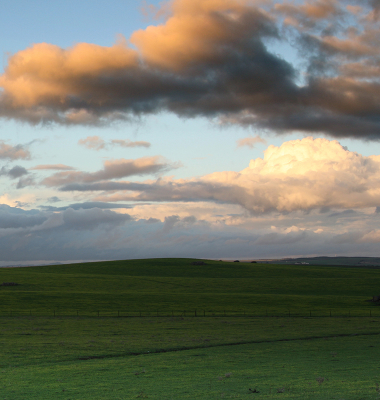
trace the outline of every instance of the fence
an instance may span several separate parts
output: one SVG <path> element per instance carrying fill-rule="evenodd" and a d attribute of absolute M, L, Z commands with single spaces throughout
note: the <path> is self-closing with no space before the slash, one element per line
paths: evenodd
<path fill-rule="evenodd" d="M 215 311 L 207 310 L 155 310 L 130 311 L 122 310 L 84 310 L 80 309 L 76 310 L 69 310 L 56 308 L 54 309 L 34 309 L 29 310 L 7 309 L 0 309 L 0 317 L 76 317 L 120 317 L 118 318 L 155 317 L 202 318 L 208 317 L 211 318 L 215 317 L 244 318 L 320 318 L 351 318 L 380 317 L 380 308 L 360 309 L 316 310 L 268 310 L 256 312 L 251 310 L 247 311 L 219 310 Z"/>

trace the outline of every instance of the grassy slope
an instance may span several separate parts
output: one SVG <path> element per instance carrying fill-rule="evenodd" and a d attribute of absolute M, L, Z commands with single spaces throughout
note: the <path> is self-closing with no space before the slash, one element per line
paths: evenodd
<path fill-rule="evenodd" d="M 60 399 L 95 400 L 148 398 L 153 399 L 215 399 L 224 398 L 247 399 L 305 399 L 322 400 L 331 399 L 374 400 L 379 398 L 375 384 L 380 382 L 380 372 L 377 362 L 380 355 L 379 337 L 380 331 L 380 319 L 343 319 L 338 326 L 335 319 L 308 319 L 300 326 L 299 319 L 279 318 L 247 320 L 234 318 L 178 319 L 144 319 L 88 318 L 81 319 L 9 318 L 3 321 L 0 339 L 2 358 L 5 362 L 0 365 L 0 391 L 3 399 Z M 257 340 L 257 343 L 221 346 L 221 344 L 243 339 Z M 174 349 L 176 345 L 179 351 L 153 353 L 158 348 Z M 282 339 L 305 335 L 304 339 L 286 341 Z M 323 334 L 320 338 L 310 339 L 309 334 Z M 336 332 L 346 332 L 347 336 L 337 336 Z M 261 392 L 256 394 L 250 393 L 249 388 Z M 358 336 L 351 336 L 353 330 Z M 190 350 L 180 350 L 188 346 Z M 4 325 L 10 330 L 5 332 Z"/>
<path fill-rule="evenodd" d="M 379 355 L 380 318 L 198 318 L 166 318 L 6 317 L 2 316 L 0 321 L 0 393 L 4 399 L 128 399 L 139 398 L 164 399 L 215 399 L 219 398 L 266 399 L 377 399 L 376 383 L 380 383 Z M 101 309 L 155 310 L 161 308 L 180 310 L 195 308 L 259 311 L 311 307 L 327 312 L 331 306 L 338 312 L 372 309 L 374 315 L 380 314 L 376 305 L 363 301 L 377 293 L 379 270 L 347 269 L 320 267 L 286 266 L 208 262 L 208 266 L 192 266 L 189 260 L 138 260 L 104 263 L 0 270 L 0 282 L 19 282 L 21 286 L 0 288 L 0 299 L 4 313 L 10 308 L 45 313 L 53 308 L 87 311 Z M 249 388 L 256 389 L 261 393 L 249 393 Z"/>

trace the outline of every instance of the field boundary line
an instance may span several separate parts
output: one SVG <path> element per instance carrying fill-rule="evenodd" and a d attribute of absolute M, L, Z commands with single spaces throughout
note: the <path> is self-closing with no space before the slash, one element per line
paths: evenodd
<path fill-rule="evenodd" d="M 311 336 L 300 338 L 290 338 L 267 340 L 245 341 L 226 343 L 213 344 L 202 346 L 192 346 L 175 348 L 161 349 L 139 352 L 129 352 L 120 354 L 110 355 L 88 356 L 80 357 L 74 360 L 88 361 L 86 360 L 115 358 L 119 357 L 136 356 L 151 354 L 169 353 L 182 351 L 202 349 L 208 349 L 217 347 L 232 346 L 251 344 L 274 343 L 280 342 L 303 341 L 316 340 L 329 338 L 348 337 L 369 336 L 373 336 L 380 335 L 380 332 L 366 332 L 368 333 L 348 334 L 337 334 L 318 336 Z"/>
<path fill-rule="evenodd" d="M 274 343 L 300 341 L 316 340 L 329 338 L 348 337 L 373 336 L 380 335 L 380 332 L 365 332 L 367 333 L 349 334 L 335 334 L 319 336 L 311 336 L 300 338 L 288 338 L 268 340 L 257 340 L 215 344 L 192 346 L 187 346 L 175 348 L 159 349 L 146 351 L 132 352 L 134 351 L 115 354 L 109 354 L 86 356 L 79 356 L 79 357 L 57 360 L 50 362 L 33 363 L 23 364 L 20 368 L 30 367 L 30 366 L 55 364 L 71 362 L 85 361 L 98 360 L 136 356 L 167 353 L 172 353 L 191 350 L 203 350 L 220 347 L 235 346 L 251 344 Z M 0 365 L 1 368 L 6 368 L 6 365 Z"/>

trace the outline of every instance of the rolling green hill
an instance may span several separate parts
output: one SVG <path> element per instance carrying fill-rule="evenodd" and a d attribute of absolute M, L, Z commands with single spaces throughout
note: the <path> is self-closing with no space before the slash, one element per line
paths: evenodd
<path fill-rule="evenodd" d="M 192 265 L 193 259 L 149 259 L 143 260 L 114 261 L 67 265 L 24 268 L 0 268 L 0 282 L 16 282 L 18 286 L 0 286 L 0 315 L 7 315 L 11 312 L 51 315 L 53 311 L 62 315 L 92 315 L 98 311 L 105 315 L 114 315 L 118 312 L 124 315 L 139 315 L 143 313 L 176 314 L 185 312 L 200 315 L 219 314 L 280 315 L 284 314 L 301 315 L 311 312 L 315 315 L 326 315 L 331 312 L 341 315 L 369 315 L 369 310 L 378 311 L 375 303 L 366 301 L 379 294 L 380 270 L 374 269 L 330 267 L 324 266 L 260 264 L 206 261 L 204 265 Z"/>

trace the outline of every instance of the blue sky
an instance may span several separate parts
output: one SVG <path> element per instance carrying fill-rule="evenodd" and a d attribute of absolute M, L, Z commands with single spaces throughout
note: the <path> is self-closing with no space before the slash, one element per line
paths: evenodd
<path fill-rule="evenodd" d="M 167 2 L 85 1 L 19 1 L 7 2 L 0 16 L 2 67 L 0 82 L 0 246 L 3 264 L 96 259 L 171 256 L 253 259 L 308 255 L 378 255 L 380 203 L 379 115 L 377 93 L 380 60 L 376 38 L 379 31 L 377 11 L 370 2 L 314 0 L 304 1 L 176 0 Z"/>

